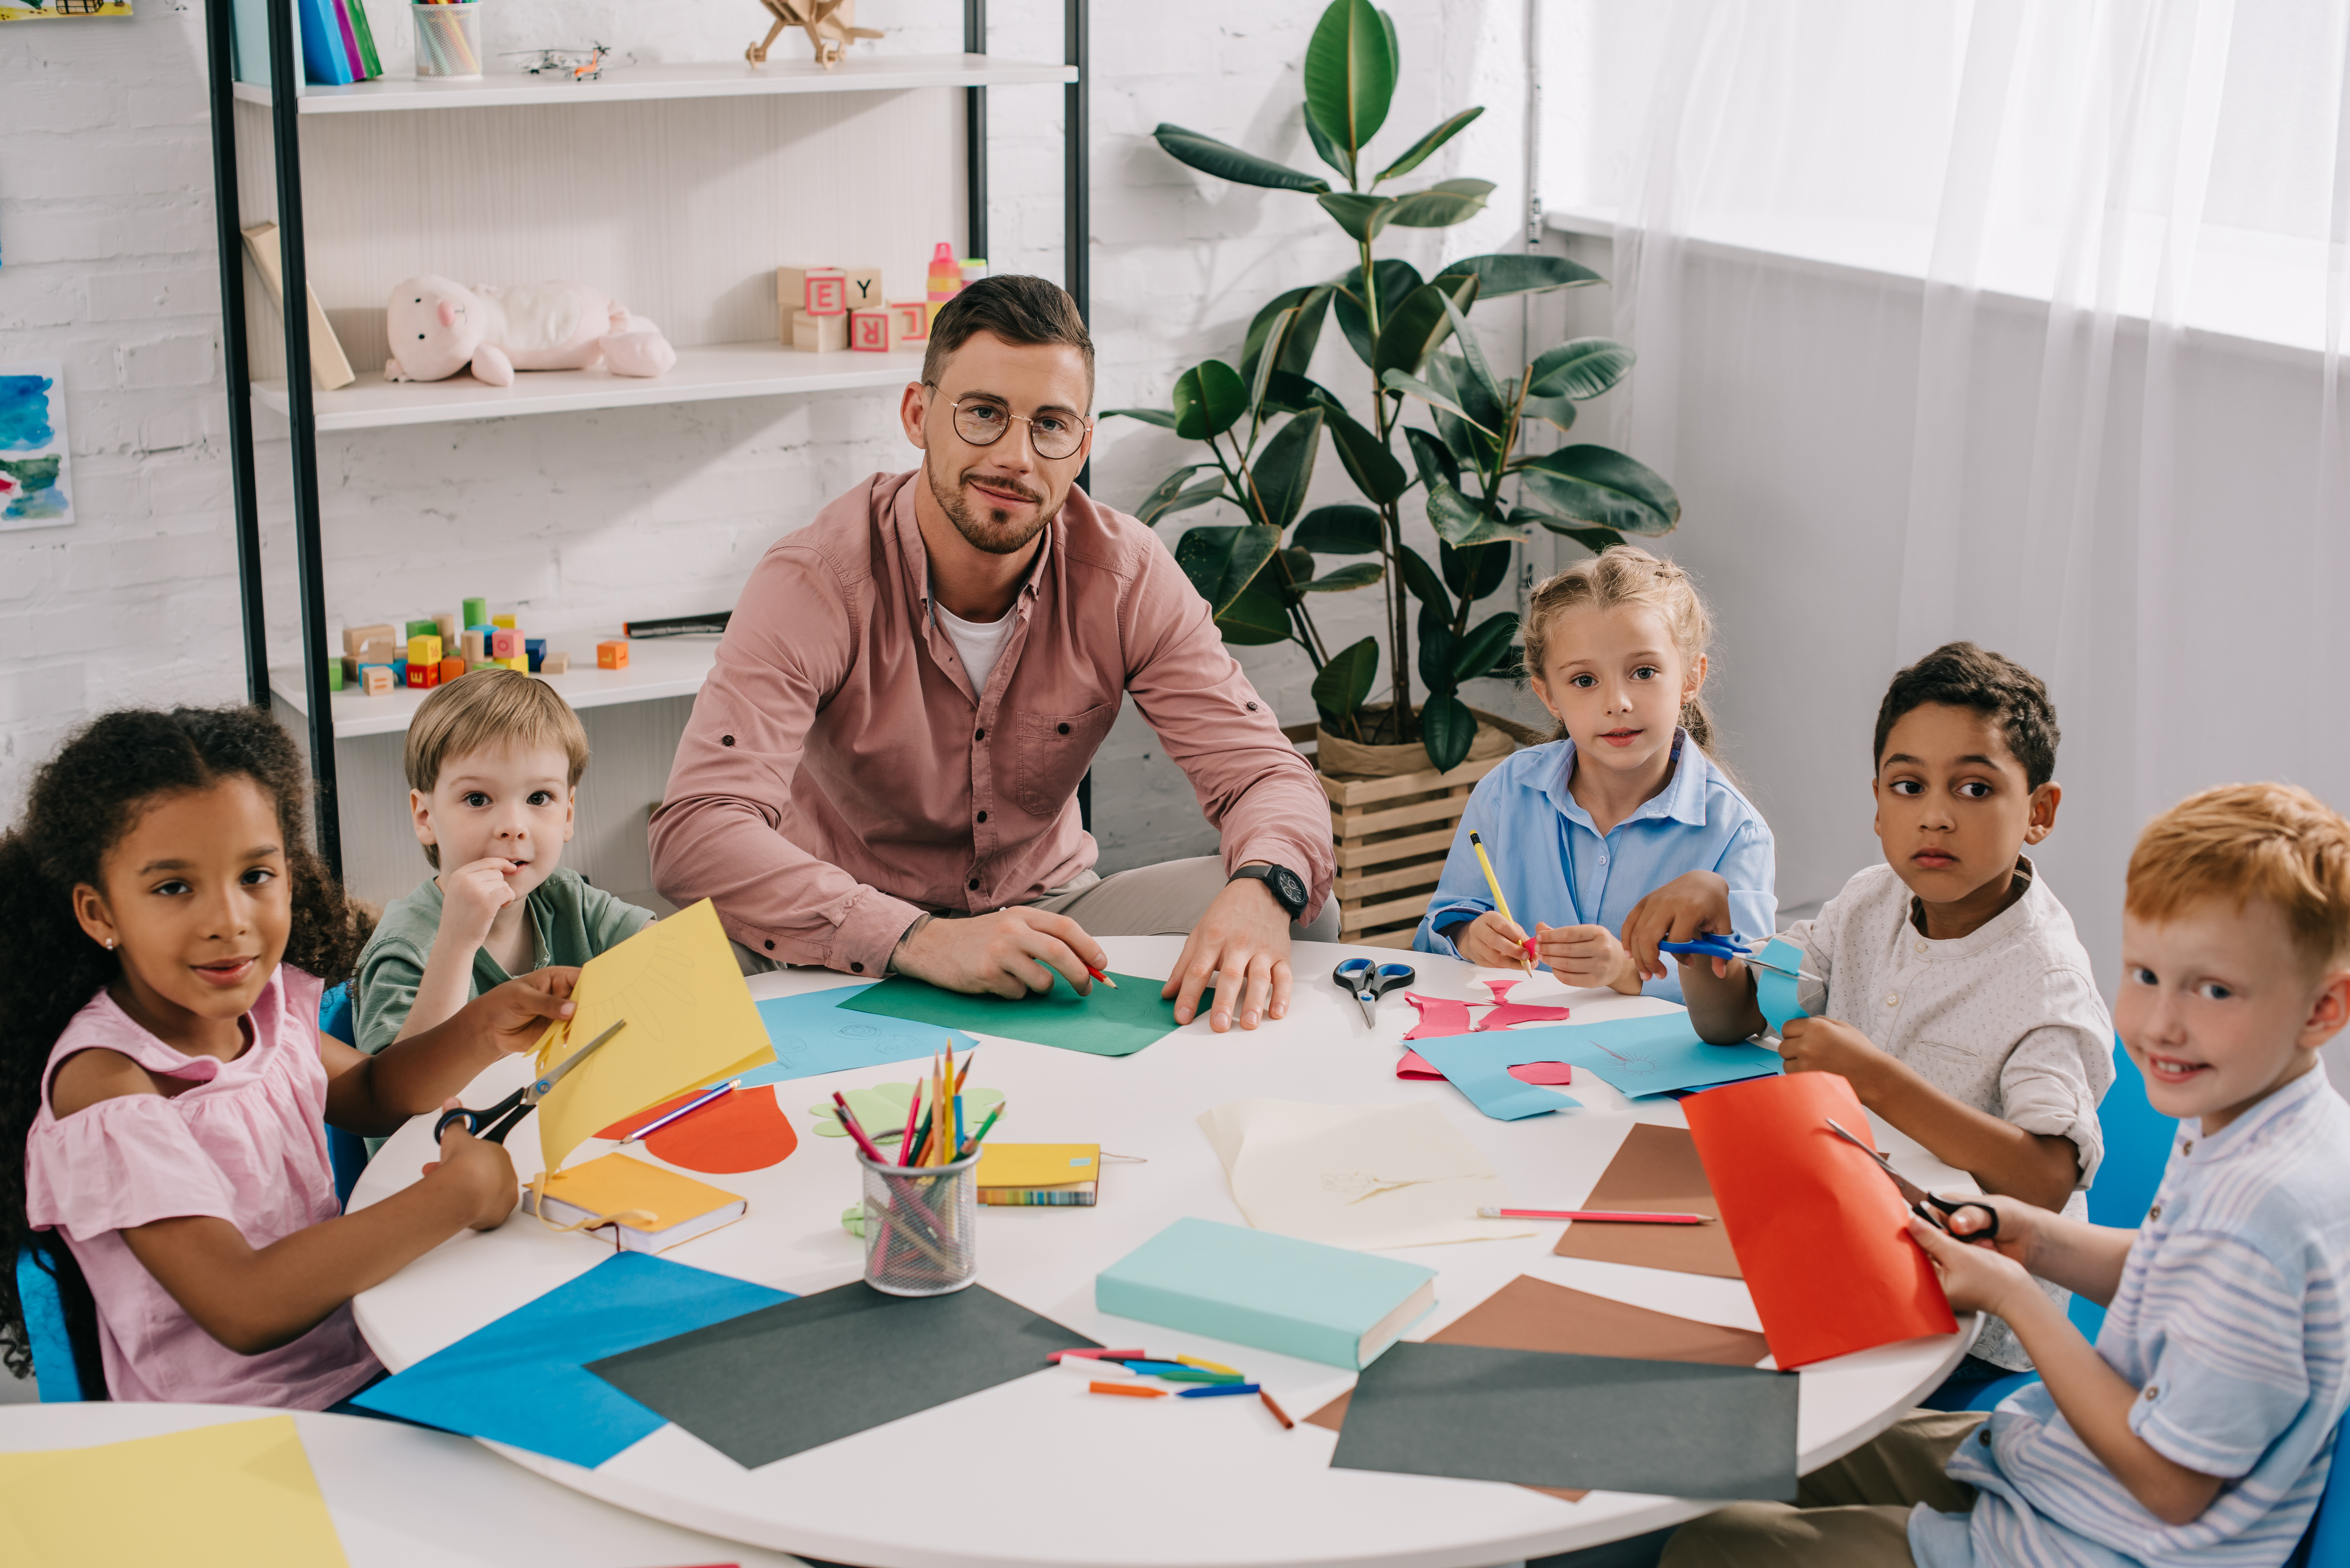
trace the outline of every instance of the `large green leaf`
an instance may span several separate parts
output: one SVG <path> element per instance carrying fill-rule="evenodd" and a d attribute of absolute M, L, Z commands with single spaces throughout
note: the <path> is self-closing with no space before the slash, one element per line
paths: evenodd
<path fill-rule="evenodd" d="M 1149 524 L 1166 516 L 1224 499 L 1224 479 L 1221 473 L 1210 479 L 1187 487 L 1162 502 L 1148 506 L 1144 512 L 1137 514 L 1139 519 Z"/>
<path fill-rule="evenodd" d="M 1384 322 L 1373 354 L 1367 358 L 1375 374 L 1382 379 L 1390 369 L 1419 377 L 1429 355 L 1453 331 L 1452 317 L 1475 301 L 1477 286 L 1472 275 L 1417 286 L 1398 304 Z"/>
<path fill-rule="evenodd" d="M 1265 344 L 1274 343 L 1273 369 L 1304 375 L 1314 352 L 1336 288 L 1326 283 L 1285 291 L 1259 309 L 1246 334 L 1240 370 L 1243 379 L 1254 384 Z"/>
<path fill-rule="evenodd" d="M 1534 508 L 1522 507 L 1512 510 L 1511 521 L 1521 526 L 1538 524 L 1571 538 L 1596 555 L 1613 545 L 1626 543 L 1623 535 L 1611 528 L 1582 526 L 1566 518 Z"/>
<path fill-rule="evenodd" d="M 1358 357 L 1367 366 L 1374 362 L 1375 345 L 1363 290 L 1361 267 L 1357 266 L 1337 281 L 1334 308 L 1339 324 Z M 1409 264 L 1394 258 L 1376 261 L 1373 273 L 1378 284 L 1378 317 L 1383 327 L 1408 296 L 1422 285 L 1420 274 Z"/>
<path fill-rule="evenodd" d="M 1522 420 L 1540 419 L 1563 431 L 1571 430 L 1576 418 L 1576 412 L 1573 400 L 1565 397 L 1546 398 L 1528 396 L 1520 404 Z"/>
<path fill-rule="evenodd" d="M 1180 468 L 1167 475 L 1144 499 L 1136 510 L 1137 518 L 1148 524 L 1168 509 L 1168 504 L 1186 487 L 1193 474 L 1211 464 L 1194 463 Z M 1220 474 L 1216 482 L 1220 487 L 1222 482 Z"/>
<path fill-rule="evenodd" d="M 1472 423 L 1477 423 L 1458 402 L 1425 381 L 1398 369 L 1388 369 L 1384 374 L 1381 380 L 1388 389 L 1420 399 L 1436 408 L 1446 410 Z"/>
<path fill-rule="evenodd" d="M 1177 419 L 1176 433 L 1189 440 L 1206 440 L 1231 429 L 1248 410 L 1248 389 L 1236 371 L 1221 360 L 1210 359 L 1179 376 L 1174 387 L 1172 400 Z"/>
<path fill-rule="evenodd" d="M 1460 352 L 1459 361 L 1454 368 L 1454 389 L 1456 398 L 1474 423 L 1490 431 L 1500 431 L 1508 414 L 1500 385 L 1485 359 L 1482 347 L 1469 328 L 1463 314 L 1449 296 L 1440 296 Z"/>
<path fill-rule="evenodd" d="M 1315 26 L 1304 60 L 1303 79 L 1308 112 L 1336 146 L 1354 153 L 1368 143 L 1387 118 L 1399 65 L 1392 35 L 1370 0 L 1333 0 Z"/>
<path fill-rule="evenodd" d="M 1480 299 L 1484 299 L 1605 282 L 1604 277 L 1591 269 L 1563 257 L 1519 253 L 1496 253 L 1464 258 L 1443 267 L 1437 276 L 1471 274 L 1481 278 Z"/>
<path fill-rule="evenodd" d="M 1308 105 L 1303 106 L 1303 119 L 1310 140 L 1319 157 L 1330 167 L 1351 184 L 1357 180 L 1355 163 L 1350 155 L 1337 146 L 1322 128 Z"/>
<path fill-rule="evenodd" d="M 1454 654 L 1453 673 L 1457 682 L 1486 674 L 1501 659 L 1517 634 L 1519 617 L 1513 612 L 1500 612 L 1479 624 L 1461 639 Z"/>
<path fill-rule="evenodd" d="M 1382 525 L 1379 514 L 1369 507 L 1355 504 L 1337 504 L 1315 508 L 1300 521 L 1293 536 L 1295 545 L 1315 553 L 1344 556 L 1376 554 L 1382 548 Z"/>
<path fill-rule="evenodd" d="M 1500 449 L 1500 437 L 1484 432 L 1440 405 L 1430 405 L 1438 434 L 1446 447 L 1465 468 L 1484 472 L 1498 460 Z M 1421 376 L 1430 386 L 1449 394 L 1454 403 L 1461 403 L 1460 361 L 1458 355 L 1432 354 L 1422 363 Z"/>
<path fill-rule="evenodd" d="M 1220 178 L 1253 186 L 1321 193 L 1331 190 L 1328 182 L 1173 124 L 1161 122 L 1152 133 L 1160 147 L 1177 161 Z"/>
<path fill-rule="evenodd" d="M 1516 541 L 1523 536 L 1502 516 L 1487 514 L 1452 485 L 1440 483 L 1430 488 L 1427 509 L 1429 519 L 1440 540 L 1461 547 L 1483 545 L 1498 541 Z"/>
<path fill-rule="evenodd" d="M 1292 545 L 1276 551 L 1270 568 L 1265 575 L 1269 580 L 1277 576 L 1291 599 L 1315 576 L 1315 563 L 1310 551 Z"/>
<path fill-rule="evenodd" d="M 1426 607 L 1449 618 L 1452 611 L 1451 600 L 1439 575 L 1413 547 L 1406 545 L 1400 547 L 1399 560 L 1402 578 L 1409 591 Z"/>
<path fill-rule="evenodd" d="M 1344 466 L 1360 492 L 1376 504 L 1385 505 L 1399 498 L 1409 486 L 1410 479 L 1399 462 L 1377 435 L 1337 407 L 1326 409 L 1326 421 Z"/>
<path fill-rule="evenodd" d="M 1671 487 L 1659 475 L 1626 454 L 1596 444 L 1576 444 L 1527 461 L 1519 470 L 1525 488 L 1554 512 L 1575 525 L 1612 529 L 1619 533 L 1655 535 L 1670 532 L 1679 522 L 1679 504 Z"/>
<path fill-rule="evenodd" d="M 1448 140 L 1483 112 L 1482 106 L 1476 106 L 1454 114 L 1426 133 L 1399 157 L 1374 178 L 1374 185 L 1411 171 Z"/>
<path fill-rule="evenodd" d="M 1291 417 L 1270 439 L 1250 470 L 1263 511 L 1260 521 L 1277 529 L 1285 529 L 1297 516 L 1311 482 L 1325 416 L 1320 409 Z"/>
<path fill-rule="evenodd" d="M 1393 217 L 1401 204 L 1397 198 L 1350 192 L 1328 192 L 1317 196 L 1317 201 L 1347 235 L 1362 244 L 1375 239 Z"/>
<path fill-rule="evenodd" d="M 1178 542 L 1174 557 L 1193 586 L 1219 618 L 1256 577 L 1279 545 L 1279 531 L 1253 524 L 1208 525 L 1190 529 Z"/>
<path fill-rule="evenodd" d="M 1307 377 L 1275 369 L 1267 379 L 1262 410 L 1265 414 L 1304 411 L 1310 409 L 1343 410 L 1344 405 L 1335 395 Z"/>
<path fill-rule="evenodd" d="M 1279 643 L 1295 635 L 1287 609 L 1287 600 L 1269 572 L 1262 573 L 1251 582 L 1215 619 L 1223 640 L 1232 644 L 1252 646 Z"/>
<path fill-rule="evenodd" d="M 1100 418 L 1128 417 L 1150 424 L 1171 430 L 1177 428 L 1178 421 L 1173 411 L 1142 409 L 1112 409 L 1103 410 Z"/>
<path fill-rule="evenodd" d="M 1511 552 L 1498 545 L 1456 548 L 1440 541 L 1439 563 L 1445 584 L 1456 596 L 1472 602 L 1496 591 L 1507 578 Z M 1513 526 L 1523 526 L 1513 514 L 1510 520 Z"/>
<path fill-rule="evenodd" d="M 1358 562 L 1338 567 L 1296 586 L 1299 592 L 1333 592 L 1352 590 L 1375 584 L 1383 578 L 1384 566 L 1377 562 Z"/>
<path fill-rule="evenodd" d="M 1453 455 L 1435 434 L 1415 427 L 1406 427 L 1405 433 L 1421 483 L 1431 488 L 1440 483 L 1459 484 L 1460 466 Z"/>
<path fill-rule="evenodd" d="M 1528 369 L 1528 397 L 1533 398 L 1565 398 L 1577 402 L 1597 397 L 1617 385 L 1634 365 L 1634 352 L 1609 339 L 1596 337 L 1573 339 L 1543 354 Z"/>
<path fill-rule="evenodd" d="M 1448 694 L 1430 697 L 1421 709 L 1419 722 L 1424 748 L 1433 766 L 1441 771 L 1451 771 L 1465 759 L 1475 739 L 1476 719 L 1457 697 Z"/>
<path fill-rule="evenodd" d="M 1442 181 L 1428 189 L 1396 199 L 1385 220 L 1401 226 L 1432 228 L 1457 225 L 1482 210 L 1494 185 L 1490 182 L 1470 179 Z"/>
<path fill-rule="evenodd" d="M 1315 678 L 1310 693 L 1320 709 L 1341 718 L 1354 713 L 1368 695 L 1375 679 L 1380 649 L 1377 637 L 1367 637 L 1333 655 Z"/>

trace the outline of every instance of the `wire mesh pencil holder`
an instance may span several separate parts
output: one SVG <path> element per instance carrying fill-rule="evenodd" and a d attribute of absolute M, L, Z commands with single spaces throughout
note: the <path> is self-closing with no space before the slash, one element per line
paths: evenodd
<path fill-rule="evenodd" d="M 904 1167 L 873 1161 L 860 1152 L 857 1155 L 863 1170 L 863 1222 L 866 1282 L 883 1293 L 904 1296 L 931 1296 L 952 1293 L 972 1284 L 976 1275 L 977 1154 L 943 1167 Z"/>
<path fill-rule="evenodd" d="M 411 4 L 415 35 L 414 76 L 420 79 L 454 79 L 479 78 L 484 75 L 480 17 L 484 0 L 457 0 L 453 3 Z"/>

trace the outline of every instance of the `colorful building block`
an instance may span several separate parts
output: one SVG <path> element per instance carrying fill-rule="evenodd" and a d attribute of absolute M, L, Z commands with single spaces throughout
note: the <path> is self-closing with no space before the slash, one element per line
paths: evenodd
<path fill-rule="evenodd" d="M 493 661 L 516 672 L 529 673 L 527 656 L 517 654 L 505 659 Z"/>
<path fill-rule="evenodd" d="M 391 672 L 393 683 L 396 687 L 405 686 L 407 682 L 406 661 L 404 656 L 391 660 L 389 666 Z"/>
<path fill-rule="evenodd" d="M 848 318 L 848 346 L 853 351 L 888 352 L 896 348 L 893 313 L 886 308 L 852 310 Z"/>
<path fill-rule="evenodd" d="M 422 635 L 437 635 L 437 622 L 430 618 L 407 620 L 404 624 L 401 638 L 403 642 Z"/>
<path fill-rule="evenodd" d="M 469 597 L 462 601 L 461 624 L 466 626 L 485 624 L 488 619 L 485 598 Z"/>
<path fill-rule="evenodd" d="M 348 628 L 344 631 L 344 654 L 348 657 L 366 659 L 370 650 L 379 647 L 388 649 L 400 640 L 396 628 L 388 622 L 370 626 Z"/>
<path fill-rule="evenodd" d="M 846 314 L 816 315 L 803 311 L 795 314 L 793 324 L 793 348 L 801 352 L 826 352 L 847 348 L 848 318 Z"/>
<path fill-rule="evenodd" d="M 345 661 L 338 658 L 328 660 L 328 683 L 330 693 L 345 691 L 346 680 Z"/>
<path fill-rule="evenodd" d="M 427 664 L 437 666 L 444 655 L 442 641 L 436 632 L 419 633 L 411 629 L 407 640 L 406 658 L 410 665 Z"/>
<path fill-rule="evenodd" d="M 438 659 L 429 662 L 411 660 L 406 664 L 406 685 L 412 690 L 428 690 L 435 688 L 440 684 L 442 665 Z"/>
<path fill-rule="evenodd" d="M 602 640 L 597 644 L 598 665 L 600 670 L 622 670 L 629 667 L 629 644 L 625 640 Z"/>
<path fill-rule="evenodd" d="M 849 308 L 847 275 L 845 270 L 837 268 L 810 269 L 806 275 L 805 296 L 800 308 L 805 314 L 816 317 L 845 316 Z"/>
<path fill-rule="evenodd" d="M 929 312 L 925 300 L 891 302 L 888 307 L 893 319 L 894 337 L 899 345 L 926 340 L 928 336 Z"/>
<path fill-rule="evenodd" d="M 539 672 L 546 648 L 546 639 L 525 639 L 524 648 L 530 672 Z"/>
<path fill-rule="evenodd" d="M 470 666 L 488 658 L 487 640 L 489 633 L 480 627 L 470 627 L 463 631 L 458 649 Z"/>
<path fill-rule="evenodd" d="M 494 659 L 504 661 L 522 655 L 524 639 L 519 630 L 502 627 L 493 632 L 489 639 L 489 656 Z"/>
<path fill-rule="evenodd" d="M 361 689 L 365 695 L 371 697 L 389 695 L 394 689 L 391 670 L 387 665 L 370 664 L 362 669 Z"/>
<path fill-rule="evenodd" d="M 493 616 L 489 623 L 493 628 L 515 629 L 518 625 L 518 616 L 513 612 Z"/>
<path fill-rule="evenodd" d="M 435 617 L 433 622 L 435 633 L 440 637 L 445 649 L 452 649 L 457 646 L 463 625 L 459 616 L 452 614 L 442 614 Z"/>
<path fill-rule="evenodd" d="M 566 651 L 547 653 L 541 661 L 539 671 L 542 675 L 564 674 L 568 672 L 571 654 Z"/>
<path fill-rule="evenodd" d="M 468 666 L 466 659 L 458 656 L 445 656 L 440 663 L 439 683 L 446 684 L 467 673 Z"/>
<path fill-rule="evenodd" d="M 883 307 L 887 305 L 880 269 L 867 267 L 845 269 L 845 295 L 849 312 Z"/>

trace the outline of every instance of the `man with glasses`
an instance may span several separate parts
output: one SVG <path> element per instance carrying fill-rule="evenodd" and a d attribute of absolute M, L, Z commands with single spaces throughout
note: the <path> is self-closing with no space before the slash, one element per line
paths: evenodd
<path fill-rule="evenodd" d="M 1250 1027 L 1287 1012 L 1292 934 L 1335 939 L 1334 856 L 1326 794 L 1220 640 L 1208 607 L 1151 531 L 1075 487 L 1090 447 L 1094 353 L 1084 322 L 1066 292 L 1037 277 L 1003 275 L 974 282 L 934 320 L 920 383 L 905 389 L 900 419 L 924 461 L 913 472 L 872 476 L 770 547 L 747 583 L 686 730 L 650 836 L 656 887 L 679 905 L 710 897 L 749 968 L 816 963 L 873 978 L 907 972 L 950 990 L 1014 996 L 1050 989 L 1056 975 L 1082 994 L 1107 962 L 1099 935 L 1188 933 L 1167 992 L 1188 1023 L 1212 986 L 1211 1028 Z M 1081 828 L 1075 790 L 1128 694 L 1191 782 L 1222 853 L 1098 877 L 1095 841 Z"/>

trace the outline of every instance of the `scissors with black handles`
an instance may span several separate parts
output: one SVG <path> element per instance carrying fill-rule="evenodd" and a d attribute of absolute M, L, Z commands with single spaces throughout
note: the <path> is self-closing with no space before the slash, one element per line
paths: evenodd
<path fill-rule="evenodd" d="M 1355 997 L 1361 1008 L 1367 1025 L 1377 1027 L 1376 1005 L 1379 998 L 1390 992 L 1416 982 L 1416 971 L 1408 965 L 1391 962 L 1374 965 L 1371 960 L 1357 958 L 1342 961 L 1334 971 L 1334 981 Z"/>
<path fill-rule="evenodd" d="M 1999 1214 L 1991 1204 L 1970 1200 L 1949 1200 L 1928 1192 L 1894 1171 L 1888 1158 L 1829 1118 L 1825 1124 L 1835 1136 L 1871 1155 L 1879 1168 L 1894 1182 L 1913 1213 L 1957 1239 L 1970 1242 L 1995 1241 L 1999 1231 Z M 1984 1229 L 1960 1238 L 1951 1230 L 1949 1220 L 1963 1209 L 1979 1209 L 1988 1218 Z"/>
<path fill-rule="evenodd" d="M 435 1123 L 433 1135 L 436 1144 L 452 1125 L 463 1125 L 473 1136 L 503 1145 L 509 1132 L 529 1114 L 567 1074 L 581 1064 L 590 1054 L 611 1040 L 626 1024 L 626 1019 L 617 1021 L 552 1069 L 484 1111 L 459 1107 L 444 1112 Z"/>

